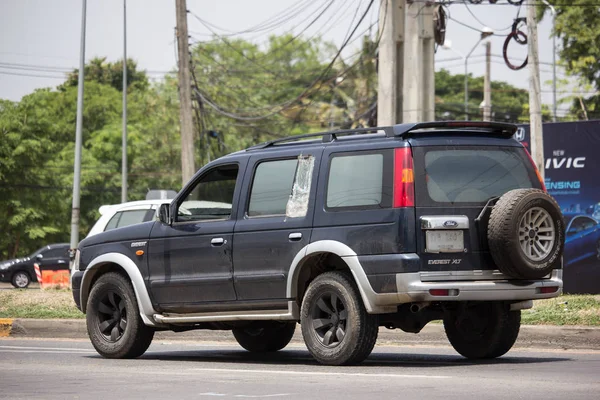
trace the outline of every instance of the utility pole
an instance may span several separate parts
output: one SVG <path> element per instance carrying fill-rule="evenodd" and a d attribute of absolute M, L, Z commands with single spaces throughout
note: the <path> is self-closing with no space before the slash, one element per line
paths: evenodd
<path fill-rule="evenodd" d="M 377 121 L 378 126 L 384 126 L 393 125 L 401 122 L 402 114 L 403 72 L 404 36 L 404 27 L 405 15 L 404 6 L 405 0 L 381 0 L 379 14 L 379 30 L 380 40 L 379 45 L 378 78 Z"/>
<path fill-rule="evenodd" d="M 403 87 L 402 122 L 412 122 L 434 120 L 434 114 L 435 99 L 434 68 L 433 8 L 431 4 L 406 0 L 405 10 L 404 70 Z"/>
<path fill-rule="evenodd" d="M 491 121 L 491 42 L 487 41 L 485 44 L 486 48 L 486 67 L 484 81 L 484 87 L 483 110 L 483 121 Z"/>
<path fill-rule="evenodd" d="M 544 177 L 544 156 L 543 135 L 541 105 L 541 90 L 539 64 L 537 23 L 536 18 L 536 8 L 533 0 L 527 0 L 527 16 L 528 38 L 528 51 L 530 75 L 529 84 L 530 90 L 529 95 L 530 117 L 530 133 L 531 139 L 532 157 L 543 179 Z"/>
<path fill-rule="evenodd" d="M 187 20 L 187 11 L 186 0 L 176 0 L 176 13 L 178 56 L 178 69 L 180 108 L 181 155 L 182 169 L 182 180 L 183 184 L 187 183 L 195 173 L 194 158 L 194 143 L 191 94 L 190 65 Z"/>
<path fill-rule="evenodd" d="M 556 86 L 556 10 L 553 5 L 546 0 L 542 0 L 543 3 L 550 8 L 552 16 L 553 22 L 552 44 L 553 60 L 552 64 L 553 70 L 553 122 L 557 122 L 557 109 Z"/>
<path fill-rule="evenodd" d="M 430 5 L 426 3 L 425 7 L 422 7 L 419 30 L 421 47 L 423 75 L 422 80 L 422 88 L 421 92 L 422 110 L 421 121 L 435 121 L 435 50 L 434 27 L 434 8 L 433 1 Z"/>
<path fill-rule="evenodd" d="M 82 150 L 82 135 L 84 95 L 84 79 L 85 57 L 86 18 L 86 0 L 82 0 L 82 17 L 81 28 L 80 51 L 80 61 L 78 79 L 77 113 L 76 120 L 76 134 L 75 147 L 74 168 L 73 191 L 71 224 L 70 249 L 74 250 L 78 247 L 79 237 L 80 199 L 81 154 Z"/>
<path fill-rule="evenodd" d="M 122 118 L 122 179 L 121 204 L 127 202 L 127 173 L 128 175 L 127 166 L 127 85 L 127 45 L 126 14 L 126 0 L 123 0 L 123 34 L 124 32 L 123 41 L 123 73 L 122 94 L 123 98 L 122 103 L 123 103 Z"/>
<path fill-rule="evenodd" d="M 402 117 L 402 122 L 418 122 L 422 120 L 421 116 L 422 112 L 422 104 L 419 100 L 423 82 L 423 61 L 420 49 L 419 24 L 423 3 L 415 3 L 407 0 L 405 6 L 405 29 L 404 52 L 403 58 L 404 62 Z"/>

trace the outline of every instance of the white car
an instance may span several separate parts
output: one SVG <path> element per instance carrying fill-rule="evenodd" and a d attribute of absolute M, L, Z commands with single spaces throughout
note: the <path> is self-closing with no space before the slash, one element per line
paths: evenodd
<path fill-rule="evenodd" d="M 101 216 L 89 232 L 87 237 L 112 229 L 149 221 L 155 219 L 156 209 L 163 203 L 169 204 L 172 199 L 158 199 L 154 200 L 147 200 L 135 201 L 112 205 L 104 205 L 99 208 Z"/>

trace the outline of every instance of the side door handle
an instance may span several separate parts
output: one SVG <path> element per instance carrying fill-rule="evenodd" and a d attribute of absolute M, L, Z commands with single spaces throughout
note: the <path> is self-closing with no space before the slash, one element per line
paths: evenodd
<path fill-rule="evenodd" d="M 227 241 L 222 238 L 213 238 L 211 241 L 211 245 L 216 247 L 221 246 L 227 243 Z"/>
<path fill-rule="evenodd" d="M 298 241 L 302 239 L 302 233 L 298 232 L 294 232 L 289 234 L 289 240 L 292 241 Z"/>

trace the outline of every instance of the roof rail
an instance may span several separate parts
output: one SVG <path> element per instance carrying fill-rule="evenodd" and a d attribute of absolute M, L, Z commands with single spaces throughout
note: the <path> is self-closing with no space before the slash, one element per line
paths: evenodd
<path fill-rule="evenodd" d="M 516 132 L 518 128 L 515 124 L 481 121 L 435 121 L 433 122 L 411 123 L 400 124 L 393 126 L 375 127 L 348 129 L 299 135 L 286 137 L 269 141 L 249 147 L 247 150 L 253 150 L 262 149 L 282 143 L 289 142 L 293 142 L 308 138 L 316 138 L 321 137 L 323 143 L 329 143 L 335 141 L 338 136 L 351 135 L 359 133 L 371 133 L 379 131 L 384 131 L 386 137 L 407 137 L 416 131 L 431 129 L 448 130 L 456 129 L 479 132 L 484 131 L 487 133 L 505 138 L 511 138 Z"/>
<path fill-rule="evenodd" d="M 350 135 L 360 133 L 373 133 L 379 131 L 384 131 L 387 138 L 394 136 L 394 127 L 390 126 L 385 127 L 374 127 L 362 128 L 348 129 L 324 132 L 315 133 L 291 136 L 273 140 L 255 145 L 255 146 L 250 147 L 246 150 L 253 150 L 266 148 L 277 144 L 296 141 L 307 138 L 321 137 L 323 143 L 327 143 L 332 142 L 337 139 L 338 136 Z"/>
<path fill-rule="evenodd" d="M 412 123 L 401 124 L 394 126 L 394 133 L 398 136 L 407 137 L 415 131 L 427 129 L 451 130 L 454 129 L 470 130 L 479 132 L 484 131 L 490 134 L 506 138 L 510 138 L 516 133 L 518 126 L 513 124 L 496 122 L 480 121 L 436 121 L 432 122 Z"/>

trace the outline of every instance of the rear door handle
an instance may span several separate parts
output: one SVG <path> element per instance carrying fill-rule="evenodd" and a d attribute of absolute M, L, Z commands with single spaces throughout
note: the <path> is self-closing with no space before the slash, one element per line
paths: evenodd
<path fill-rule="evenodd" d="M 64 260 L 58 260 L 58 264 L 63 264 L 67 262 Z"/>
<path fill-rule="evenodd" d="M 211 241 L 211 245 L 214 246 L 220 246 L 226 243 L 227 241 L 222 238 L 213 238 Z"/>
<path fill-rule="evenodd" d="M 289 240 L 292 241 L 298 241 L 302 239 L 302 233 L 299 232 L 289 233 Z"/>

